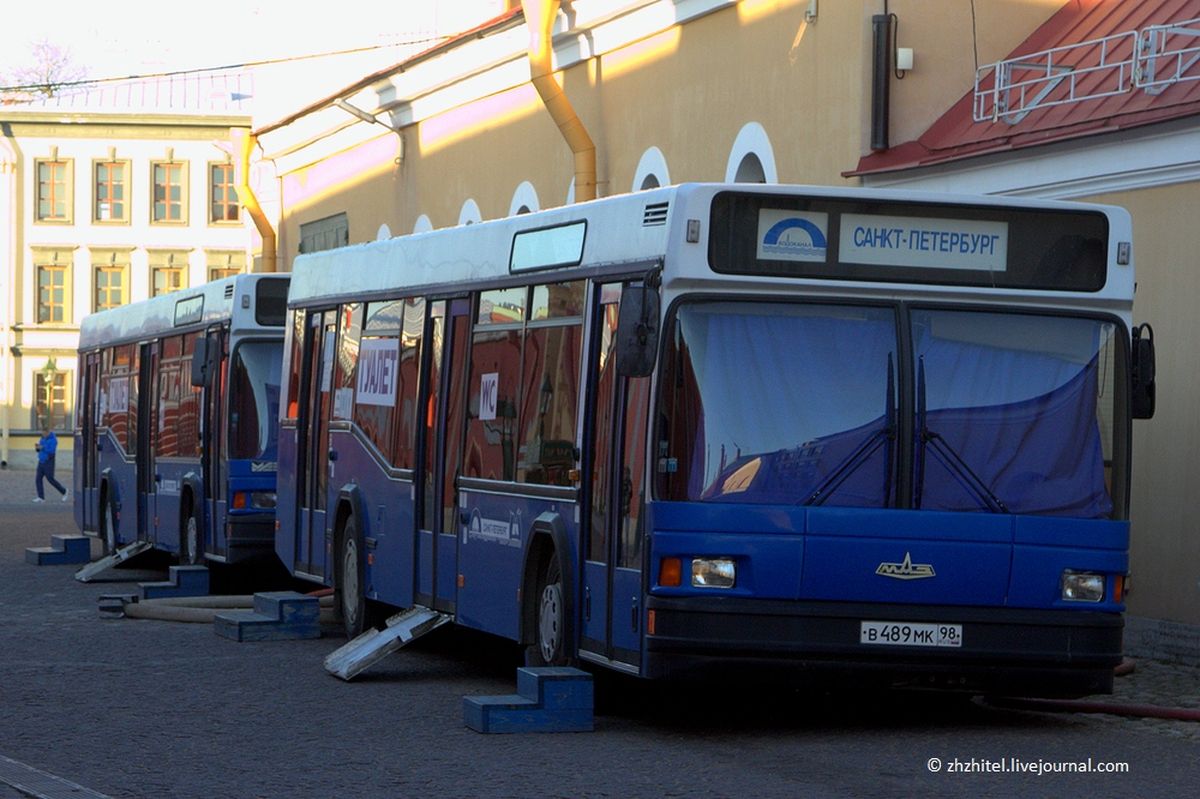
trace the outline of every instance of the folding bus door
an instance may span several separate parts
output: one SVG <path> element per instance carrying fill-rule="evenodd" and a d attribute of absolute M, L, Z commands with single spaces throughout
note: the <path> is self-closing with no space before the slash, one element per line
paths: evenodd
<path fill-rule="evenodd" d="M 332 377 L 336 343 L 336 309 L 311 312 L 307 320 L 308 330 L 303 352 L 304 364 L 301 378 L 303 382 L 298 421 L 298 459 L 302 467 L 297 470 L 297 490 L 298 504 L 294 571 L 322 579 L 325 575 L 325 546 L 326 512 L 330 458 L 328 423 L 331 409 Z"/>
<path fill-rule="evenodd" d="M 617 375 L 615 354 L 617 321 L 622 285 L 610 284 L 597 287 L 593 321 L 593 344 L 588 371 L 588 395 L 593 403 L 590 418 L 590 452 L 583 512 L 584 527 L 583 550 L 584 561 L 581 651 L 632 668 L 639 667 L 642 608 L 642 539 L 641 518 L 650 378 L 627 378 Z"/>
<path fill-rule="evenodd" d="M 227 344 L 224 329 L 214 326 L 206 332 L 209 367 L 206 382 L 201 395 L 201 467 L 203 475 L 203 529 L 200 534 L 205 537 L 203 551 L 219 556 L 228 556 L 228 544 L 224 532 L 224 523 L 227 507 L 228 466 L 225 453 L 226 441 L 225 419 L 228 385 L 228 360 L 225 355 Z"/>
<path fill-rule="evenodd" d="M 443 611 L 453 611 L 456 605 L 459 518 L 455 480 L 460 470 L 466 396 L 464 377 L 470 331 L 470 301 L 464 298 L 431 302 L 427 340 L 430 344 L 426 386 L 426 414 L 421 427 L 423 446 L 416 518 L 418 522 L 417 563 L 417 601 Z"/>
<path fill-rule="evenodd" d="M 130 396 L 130 409 L 136 408 L 137 418 L 130 426 L 129 434 L 131 438 L 136 437 L 129 449 L 136 457 L 137 491 L 137 540 L 156 542 L 157 491 L 161 476 L 157 471 L 156 452 L 155 444 L 158 431 L 158 415 L 161 403 L 159 382 L 160 346 L 157 341 L 139 345 L 138 358 L 136 399 Z"/>
<path fill-rule="evenodd" d="M 98 408 L 99 353 L 92 352 L 85 355 L 79 390 L 80 399 L 78 409 L 81 432 L 80 445 L 75 453 L 76 465 L 74 472 L 75 491 L 80 514 L 77 520 L 82 530 L 98 531 L 99 507 L 97 454 L 99 445 L 97 437 Z"/>

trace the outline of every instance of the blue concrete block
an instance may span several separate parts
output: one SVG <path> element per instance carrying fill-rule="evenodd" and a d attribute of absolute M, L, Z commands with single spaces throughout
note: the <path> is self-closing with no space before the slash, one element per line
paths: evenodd
<path fill-rule="evenodd" d="M 486 733 L 550 732 L 579 732 L 593 730 L 593 688 L 591 674 L 571 668 L 547 667 L 543 668 L 523 668 L 518 670 L 518 694 L 498 696 L 464 697 L 464 722 L 469 728 Z"/>
<path fill-rule="evenodd" d="M 233 611 L 217 614 L 214 620 L 214 630 L 217 635 L 238 641 L 290 640 L 319 638 L 321 634 L 319 619 L 319 602 L 317 598 L 293 592 L 263 592 L 254 595 L 254 611 Z"/>
<path fill-rule="evenodd" d="M 166 597 L 184 597 L 205 596 L 209 595 L 209 573 L 206 566 L 170 566 L 168 580 L 163 582 L 155 582 L 139 583 L 143 599 L 150 599 Z"/>
<path fill-rule="evenodd" d="M 254 612 L 274 619 L 284 624 L 315 624 L 319 622 L 320 611 L 318 598 L 290 591 L 261 592 L 254 595 Z"/>
<path fill-rule="evenodd" d="M 90 561 L 91 545 L 90 538 L 82 535 L 51 535 L 52 545 L 48 547 L 35 547 L 27 548 L 25 557 L 27 563 L 35 565 L 54 565 L 88 563 Z"/>
<path fill-rule="evenodd" d="M 240 642 L 259 641 L 315 639 L 321 636 L 319 624 L 284 624 L 277 619 L 247 610 L 241 611 L 228 611 L 217 614 L 214 619 L 214 632 L 219 636 Z"/>
<path fill-rule="evenodd" d="M 583 670 L 567 667 L 525 667 L 518 669 L 518 694 L 538 702 L 546 709 L 586 709 L 591 710 L 594 706 L 593 676 Z"/>

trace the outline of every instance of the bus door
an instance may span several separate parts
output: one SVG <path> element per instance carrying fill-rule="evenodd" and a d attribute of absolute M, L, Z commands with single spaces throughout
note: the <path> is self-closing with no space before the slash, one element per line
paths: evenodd
<path fill-rule="evenodd" d="M 465 408 L 465 371 L 470 333 L 470 301 L 466 298 L 431 302 L 427 337 L 429 357 L 425 419 L 421 427 L 423 445 L 420 484 L 417 490 L 416 518 L 419 526 L 417 549 L 417 602 L 451 613 L 456 607 L 459 517 L 455 479 L 460 470 Z"/>
<path fill-rule="evenodd" d="M 99 443 L 97 438 L 99 369 L 100 353 L 92 352 L 85 355 L 80 393 L 80 426 L 82 430 L 81 443 L 76 454 L 80 466 L 75 470 L 76 494 L 81 512 L 80 522 L 82 530 L 98 530 L 99 517 L 98 472 L 97 464 Z"/>
<path fill-rule="evenodd" d="M 158 368 L 160 355 L 158 341 L 139 344 L 136 394 L 131 390 L 130 409 L 137 408 L 136 420 L 130 427 L 129 435 L 136 438 L 130 449 L 136 459 L 137 485 L 138 489 L 137 540 L 152 542 L 156 541 L 156 501 L 158 485 L 161 479 L 155 458 L 155 441 L 159 403 Z"/>
<path fill-rule="evenodd" d="M 641 524 L 649 386 L 649 378 L 628 378 L 617 375 L 615 355 L 617 320 L 622 286 L 616 283 L 597 287 L 592 328 L 595 332 L 588 370 L 588 396 L 592 398 L 590 449 L 583 512 L 584 572 L 582 582 L 582 620 L 581 651 L 635 668 L 640 665 L 640 640 L 642 620 L 642 536 Z"/>
<path fill-rule="evenodd" d="M 222 531 L 227 505 L 227 464 L 225 454 L 225 429 L 224 420 L 226 401 L 228 366 L 225 349 L 227 345 L 224 329 L 214 326 L 206 332 L 209 367 L 206 382 L 201 395 L 201 466 L 203 487 L 204 551 L 220 556 L 228 555 L 228 543 Z"/>
<path fill-rule="evenodd" d="M 297 484 L 298 505 L 294 571 L 324 579 L 327 490 L 331 468 L 328 424 L 331 406 L 332 375 L 335 355 L 337 311 L 332 309 L 309 313 L 303 355 L 302 392 L 298 424 L 299 429 Z"/>

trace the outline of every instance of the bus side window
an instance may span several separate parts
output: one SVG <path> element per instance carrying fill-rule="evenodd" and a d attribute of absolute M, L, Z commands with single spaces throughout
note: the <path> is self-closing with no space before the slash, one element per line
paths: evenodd
<path fill-rule="evenodd" d="M 300 377 L 303 360 L 301 356 L 305 333 L 304 314 L 302 310 L 293 310 L 292 315 L 292 324 L 289 330 L 290 348 L 288 352 L 288 370 L 286 414 L 285 419 L 293 421 L 298 419 L 300 388 Z"/>
<path fill-rule="evenodd" d="M 339 312 L 337 349 L 332 386 L 334 394 L 333 400 L 332 419 L 347 420 L 352 418 L 356 373 L 359 357 L 363 305 L 356 302 L 343 305 Z"/>

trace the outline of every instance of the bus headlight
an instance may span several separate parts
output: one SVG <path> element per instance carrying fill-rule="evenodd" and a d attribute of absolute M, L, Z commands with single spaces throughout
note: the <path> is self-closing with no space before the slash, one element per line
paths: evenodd
<path fill-rule="evenodd" d="M 270 491 L 254 491 L 252 492 L 238 492 L 233 495 L 232 509 L 274 510 L 276 506 L 276 492 Z"/>
<path fill-rule="evenodd" d="M 1081 602 L 1100 602 L 1104 600 L 1105 594 L 1105 575 L 1067 570 L 1063 572 L 1061 580 L 1061 596 L 1063 600 Z"/>
<path fill-rule="evenodd" d="M 733 588 L 736 581 L 736 567 L 733 559 L 723 558 L 694 558 L 692 562 L 692 578 L 691 583 L 693 587 L 708 588 Z"/>

